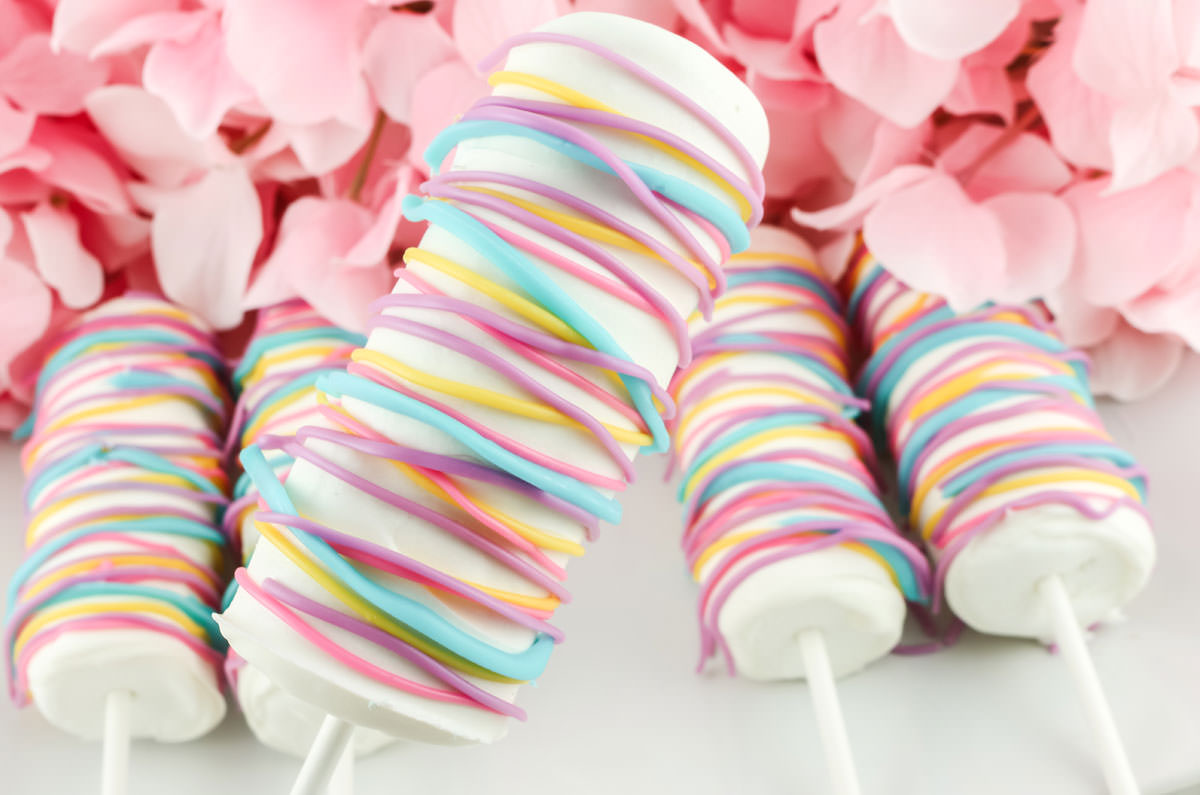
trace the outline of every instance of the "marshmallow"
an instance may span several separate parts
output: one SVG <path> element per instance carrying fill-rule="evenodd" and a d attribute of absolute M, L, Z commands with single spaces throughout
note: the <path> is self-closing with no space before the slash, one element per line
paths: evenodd
<path fill-rule="evenodd" d="M 730 289 L 717 302 L 711 325 L 694 316 L 691 324 L 695 361 L 677 376 L 671 390 L 679 405 L 673 444 L 684 475 L 679 495 L 686 505 L 685 554 L 701 587 L 702 660 L 721 650 L 731 671 L 759 681 L 800 678 L 807 675 L 798 637 L 808 629 L 821 631 L 835 676 L 856 672 L 895 647 L 902 633 L 907 600 L 924 601 L 928 588 L 928 566 L 922 554 L 898 533 L 879 498 L 871 442 L 852 419 L 864 408 L 849 386 L 848 334 L 837 293 L 803 240 L 779 228 L 761 227 L 754 232 L 751 250 L 733 258 L 726 270 Z"/>
<path fill-rule="evenodd" d="M 568 595 L 561 582 L 567 560 L 580 554 L 600 519 L 620 518 L 614 496 L 632 477 L 631 461 L 639 447 L 665 448 L 666 382 L 689 352 L 684 318 L 721 283 L 720 263 L 731 249 L 741 249 L 761 210 L 761 166 L 767 143 L 765 116 L 748 88 L 698 47 L 655 26 L 612 14 L 570 14 L 509 42 L 504 70 L 491 76 L 497 89 L 434 140 L 427 155 L 436 174 L 423 188 L 430 199 L 406 201 L 408 219 L 431 221 L 419 247 L 409 250 L 395 292 L 376 303 L 366 345 L 347 369 L 319 381 L 329 404 L 286 450 L 297 459 L 283 488 L 250 449 L 244 457 L 272 512 L 237 594 L 219 620 L 234 649 L 278 686 L 338 718 L 400 737 L 438 743 L 492 742 L 506 733 L 520 684 L 538 676 L 561 633 L 545 621 Z"/>
<path fill-rule="evenodd" d="M 22 455 L 27 478 L 25 500 L 29 518 L 25 558 L 9 588 L 5 637 L 9 651 L 10 692 L 19 705 L 32 701 L 49 722 L 80 738 L 97 739 L 103 735 L 106 698 L 111 691 L 130 692 L 130 735 L 171 742 L 192 739 L 212 729 L 226 712 L 219 674 L 225 644 L 211 618 L 220 601 L 227 538 L 215 527 L 227 502 L 228 483 L 221 466 L 221 446 L 230 403 L 219 378 L 223 366 L 214 339 L 197 318 L 158 299 L 133 295 L 109 300 L 66 331 L 47 358 L 38 382 L 34 413 L 23 432 L 30 434 Z"/>
<path fill-rule="evenodd" d="M 851 316 L 874 352 L 860 379 L 861 390 L 875 404 L 876 424 L 897 460 L 901 493 L 911 526 L 926 540 L 950 607 L 966 624 L 983 633 L 1051 640 L 1052 620 L 1038 586 L 1047 576 L 1059 574 L 1082 626 L 1108 619 L 1145 585 L 1156 555 L 1145 503 L 1145 475 L 1128 454 L 1113 444 L 1092 404 L 1082 355 L 1067 349 L 1041 306 L 990 306 L 957 315 L 942 301 L 908 288 L 885 272 L 861 246 L 850 270 Z"/>
<path fill-rule="evenodd" d="M 241 448 L 265 436 L 288 437 L 319 415 L 315 379 L 323 372 L 345 366 L 351 351 L 364 341 L 361 335 L 335 327 L 302 301 L 293 301 L 261 310 L 246 353 L 232 375 L 238 398 L 228 442 Z M 306 754 L 325 715 L 321 711 L 276 686 L 271 680 L 230 650 L 226 666 L 234 694 L 254 735 L 268 747 L 299 756 Z M 225 517 L 227 532 L 239 538 L 243 561 L 249 561 L 258 538 L 254 520 L 258 495 L 250 478 L 243 474 L 234 487 L 235 499 Z M 359 727 L 353 741 L 357 754 L 368 754 L 392 742 L 389 736 Z M 274 469 L 284 479 L 293 460 L 282 454 Z"/>

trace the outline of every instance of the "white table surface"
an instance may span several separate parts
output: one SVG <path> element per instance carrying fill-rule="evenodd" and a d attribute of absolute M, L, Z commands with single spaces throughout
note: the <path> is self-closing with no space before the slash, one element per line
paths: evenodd
<path fill-rule="evenodd" d="M 491 795 L 682 793 L 693 795 L 824 793 L 827 782 L 805 686 L 794 682 L 766 686 L 730 679 L 720 672 L 693 674 L 696 653 L 695 588 L 685 574 L 678 546 L 679 510 L 661 480 L 662 458 L 640 462 L 640 480 L 625 499 L 625 525 L 605 530 L 586 558 L 572 565 L 573 600 L 555 618 L 568 635 L 541 681 L 521 696 L 531 718 L 494 746 L 459 748 L 400 746 L 359 762 L 355 777 L 359 793 L 487 793 Z M 839 685 L 865 793 L 1084 795 L 1104 790 L 1066 669 L 1036 644 L 969 636 L 949 650 L 922 657 L 890 657 Z M 1200 792 L 1200 511 L 1192 500 L 1200 491 L 1200 358 L 1193 358 L 1167 389 L 1140 404 L 1104 406 L 1111 430 L 1149 469 L 1160 556 L 1154 580 L 1128 610 L 1128 623 L 1103 630 L 1090 646 L 1145 793 Z M 209 795 L 217 788 L 256 793 L 285 793 L 298 763 L 258 745 L 233 708 L 219 729 L 199 741 L 177 746 L 134 743 L 132 792 L 148 795 Z M 57 733 L 32 709 L 0 705 L 0 794 L 98 792 L 99 748 Z M 20 474 L 13 445 L 0 442 L 0 577 L 7 581 L 20 557 Z"/>

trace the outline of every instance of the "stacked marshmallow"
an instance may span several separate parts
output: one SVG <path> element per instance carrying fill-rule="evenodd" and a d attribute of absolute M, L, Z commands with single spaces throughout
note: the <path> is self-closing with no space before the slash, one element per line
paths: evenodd
<path fill-rule="evenodd" d="M 538 677 L 561 633 L 547 621 L 567 595 L 564 564 L 582 553 L 599 520 L 618 521 L 619 507 L 612 496 L 632 479 L 632 458 L 641 447 L 667 449 L 664 417 L 674 409 L 664 384 L 690 353 L 685 317 L 724 285 L 720 266 L 731 250 L 743 250 L 760 211 L 766 118 L 747 87 L 697 46 L 654 26 L 623 16 L 571 14 L 508 42 L 506 69 L 491 76 L 497 94 L 479 101 L 433 142 L 427 154 L 435 175 L 404 207 L 410 220 L 431 222 L 419 248 L 409 249 L 395 292 L 374 304 L 367 346 L 354 352 L 348 370 L 319 378 L 322 420 L 302 429 L 283 448 L 296 459 L 284 487 L 254 446 L 241 456 L 267 507 L 255 517 L 261 538 L 220 625 L 236 651 L 283 689 L 346 721 L 414 739 L 446 743 L 493 742 L 522 711 L 514 702 L 521 683 Z"/>
<path fill-rule="evenodd" d="M 850 387 L 849 334 L 836 290 L 801 239 L 779 228 L 759 227 L 748 252 L 734 256 L 727 267 L 728 292 L 717 300 L 711 325 L 696 315 L 691 321 L 694 361 L 671 385 L 678 411 L 674 425 L 675 455 L 684 472 L 679 495 L 685 506 L 684 554 L 700 585 L 701 664 L 720 649 L 731 671 L 759 680 L 789 679 L 806 675 L 798 635 L 812 628 L 822 632 L 835 675 L 851 673 L 890 651 L 900 639 L 908 601 L 925 601 L 930 568 L 921 551 L 899 535 L 879 497 L 871 440 L 853 419 L 867 406 Z"/>
<path fill-rule="evenodd" d="M 106 695 L 114 690 L 131 692 L 131 736 L 178 742 L 200 736 L 218 723 L 225 711 L 220 674 L 225 646 L 211 614 L 219 609 L 228 540 L 218 528 L 228 500 L 221 453 L 230 402 L 222 384 L 223 364 L 212 335 L 197 318 L 158 299 L 131 295 L 110 300 L 66 331 L 43 364 L 23 457 L 28 524 L 25 557 L 8 590 L 6 633 L 11 694 L 19 705 L 32 700 L 51 723 L 79 737 L 94 739 L 102 736 Z"/>
<path fill-rule="evenodd" d="M 1154 545 L 1145 505 L 1145 476 L 1128 453 L 1113 444 L 1092 404 L 1083 356 L 1067 349 L 1041 306 L 989 306 L 957 315 L 942 301 L 910 289 L 891 276 L 860 246 L 853 256 L 849 274 L 850 316 L 873 354 L 860 375 L 859 392 L 872 400 L 875 426 L 895 458 L 903 513 L 926 543 L 937 564 L 936 581 L 954 612 L 975 630 L 993 634 L 1045 639 L 1052 637 L 1052 620 L 1038 586 L 1047 575 L 1060 575 L 1082 626 L 1103 620 L 1142 589 L 1154 562 Z"/>
<path fill-rule="evenodd" d="M 244 356 L 233 372 L 233 384 L 238 398 L 227 442 L 227 454 L 251 444 L 286 442 L 302 427 L 316 419 L 320 410 L 316 381 L 320 374 L 345 367 L 353 350 L 365 342 L 364 336 L 331 325 L 306 303 L 295 301 L 264 309 L 258 315 L 256 326 Z M 251 729 L 264 745 L 301 756 L 308 749 L 324 714 L 283 691 L 231 650 L 226 665 L 229 681 Z M 234 499 L 225 518 L 225 532 L 239 543 L 243 564 L 249 560 L 258 539 L 254 524 L 258 495 L 251 479 L 243 473 L 234 486 Z M 387 736 L 361 730 L 354 741 L 359 752 L 367 753 L 388 742 Z M 281 450 L 273 456 L 272 466 L 279 480 L 285 481 L 294 459 Z"/>

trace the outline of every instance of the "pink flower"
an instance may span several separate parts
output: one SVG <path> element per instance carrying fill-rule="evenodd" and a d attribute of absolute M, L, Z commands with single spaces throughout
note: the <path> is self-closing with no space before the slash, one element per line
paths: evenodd
<path fill-rule="evenodd" d="M 1143 185 L 1173 168 L 1186 164 L 1196 156 L 1200 138 L 1197 108 L 1200 104 L 1200 6 L 1187 0 L 1150 0 L 1132 5 L 1121 0 L 1091 0 L 1079 7 L 1068 7 L 1056 29 L 1055 44 L 1030 75 L 1030 89 L 1050 125 L 1056 143 L 1076 164 L 1113 170 L 1112 191 Z"/>
<path fill-rule="evenodd" d="M 39 115 L 67 116 L 80 112 L 87 93 L 105 82 L 109 74 L 108 63 L 95 62 L 71 53 L 56 52 L 52 49 L 47 19 L 42 18 L 32 7 L 8 5 L 0 14 L 0 104 L 0 162 L 18 155 L 28 143 Z"/>
<path fill-rule="evenodd" d="M 1021 0 L 975 0 L 969 4 L 951 0 L 888 0 L 886 7 L 898 33 L 909 47 L 928 56 L 948 60 L 964 58 L 983 49 L 994 41 L 1021 12 Z"/>
<path fill-rule="evenodd" d="M 858 232 L 900 278 L 962 306 L 1044 297 L 1070 341 L 1094 354 L 1097 387 L 1128 398 L 1165 379 L 1186 346 L 1200 348 L 1200 5 L 1194 0 L 663 0 L 441 0 L 432 4 L 367 0 L 59 0 L 55 3 L 0 3 L 0 276 L 10 285 L 0 357 L 0 426 L 19 414 L 47 335 L 75 313 L 129 284 L 160 291 L 223 329 L 237 327 L 252 308 L 300 296 L 336 321 L 359 327 L 368 300 L 388 287 L 399 249 L 422 232 L 401 218 L 400 202 L 427 170 L 421 154 L 434 135 L 490 89 L 475 64 L 506 38 L 573 9 L 636 15 L 697 40 L 748 82 L 766 108 L 774 142 L 765 165 L 769 220 L 793 214 L 814 231 L 821 261 L 837 272 Z"/>
<path fill-rule="evenodd" d="M 988 126 L 970 126 L 946 147 L 933 165 L 901 164 L 860 188 L 853 198 L 839 206 L 816 212 L 793 211 L 793 219 L 811 227 L 852 232 L 861 226 L 866 244 L 892 272 L 911 286 L 943 296 L 955 308 L 968 309 L 988 300 L 1017 301 L 1037 297 L 1058 286 L 1069 274 L 1075 251 L 1075 223 L 1068 205 L 1054 193 L 1068 184 L 1071 174 L 1044 140 L 1031 134 Z"/>
<path fill-rule="evenodd" d="M 26 263 L 32 257 L 28 240 L 17 237 L 22 231 L 7 212 L 0 211 L 0 273 L 5 289 L 0 292 L 0 358 L 0 391 L 5 391 L 12 385 L 8 367 L 17 356 L 40 337 L 49 323 L 52 304 L 52 293 L 34 270 Z"/>
<path fill-rule="evenodd" d="M 1094 393 L 1125 401 L 1136 401 L 1153 394 L 1168 382 L 1182 363 L 1186 347 L 1177 336 L 1170 334 L 1148 334 L 1133 327 L 1120 318 L 1112 333 L 1099 344 L 1085 349 L 1092 361 L 1090 385 Z"/>
<path fill-rule="evenodd" d="M 833 15 L 819 22 L 814 28 L 814 41 L 817 60 L 825 75 L 834 86 L 900 126 L 914 127 L 931 114 L 948 97 L 958 78 L 959 66 L 957 59 L 936 58 L 911 48 L 900 35 L 892 19 L 881 13 L 873 0 L 844 0 Z"/>
<path fill-rule="evenodd" d="M 374 220 L 372 213 L 366 208 L 350 200 L 304 197 L 291 204 L 283 216 L 274 250 L 263 266 L 245 299 L 245 308 L 252 309 L 271 305 L 298 296 L 305 300 L 324 316 L 344 327 L 359 330 L 365 327 L 368 303 L 391 290 L 393 278 L 389 269 L 372 267 L 379 261 L 375 257 L 366 263 L 350 261 L 350 256 L 371 232 Z"/>
<path fill-rule="evenodd" d="M 812 33 L 814 24 L 838 5 L 837 0 L 818 0 L 807 2 L 796 0 L 744 0 L 740 2 L 727 3 L 698 0 L 675 0 L 680 15 L 693 27 L 697 37 L 719 55 L 731 57 L 751 72 L 775 81 L 812 79 L 824 81 L 812 55 Z"/>

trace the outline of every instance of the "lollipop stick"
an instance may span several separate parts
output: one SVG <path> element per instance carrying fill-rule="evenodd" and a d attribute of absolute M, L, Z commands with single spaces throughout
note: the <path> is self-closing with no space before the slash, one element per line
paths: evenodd
<path fill-rule="evenodd" d="M 820 734 L 832 783 L 832 791 L 838 795 L 858 795 L 860 790 L 854 763 L 823 635 L 816 629 L 805 629 L 798 637 L 809 689 L 811 694 Z"/>
<path fill-rule="evenodd" d="M 338 762 L 333 771 L 325 795 L 351 795 L 354 791 L 354 775 L 355 757 L 353 743 L 347 743 Z"/>
<path fill-rule="evenodd" d="M 322 795 L 326 792 L 335 768 L 347 747 L 352 736 L 353 725 L 330 715 L 325 718 L 304 761 L 296 780 L 291 790 L 291 795 Z"/>
<path fill-rule="evenodd" d="M 125 795 L 128 790 L 128 783 L 130 744 L 130 713 L 132 702 L 132 693 L 126 690 L 115 690 L 107 693 L 105 709 L 105 726 L 102 744 L 101 795 Z"/>
<path fill-rule="evenodd" d="M 1136 795 L 1139 791 L 1132 769 L 1098 676 L 1085 644 L 1085 640 L 1065 586 L 1058 575 L 1051 575 L 1041 582 L 1040 590 L 1052 615 L 1056 643 L 1073 679 L 1098 746 L 1100 761 L 1109 792 L 1115 795 Z"/>

